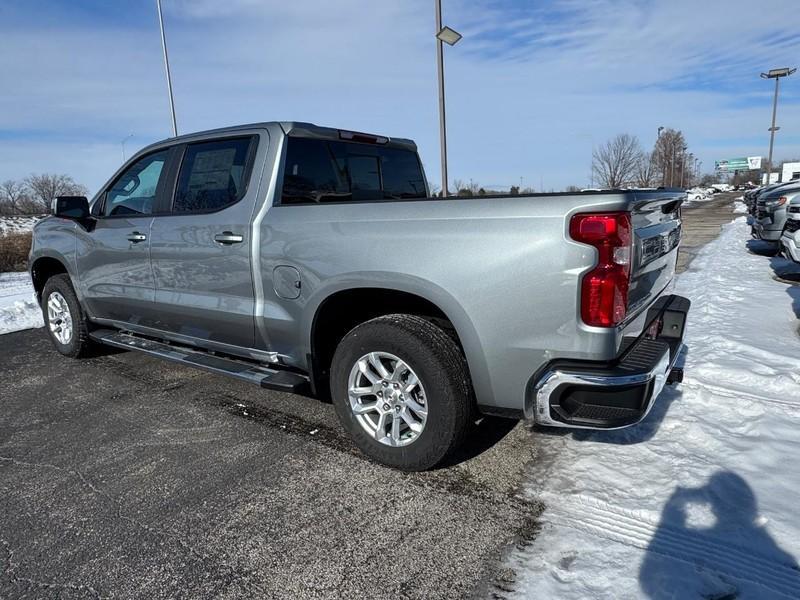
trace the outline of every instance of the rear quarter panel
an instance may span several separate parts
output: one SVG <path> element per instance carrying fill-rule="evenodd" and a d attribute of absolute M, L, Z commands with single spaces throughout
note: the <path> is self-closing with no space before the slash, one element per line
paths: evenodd
<path fill-rule="evenodd" d="M 317 308 L 330 294 L 346 288 L 375 287 L 403 290 L 422 296 L 437 305 L 451 319 L 463 344 L 479 404 L 522 409 L 525 387 L 532 374 L 548 361 L 560 357 L 603 360 L 615 356 L 623 331 L 586 327 L 579 319 L 579 279 L 596 261 L 595 249 L 568 239 L 566 226 L 572 213 L 595 210 L 624 210 L 630 200 L 623 194 L 592 194 L 371 203 L 281 206 L 272 206 L 262 225 L 260 256 L 261 269 L 267 273 L 280 264 L 296 267 L 302 276 L 302 294 L 297 300 L 282 300 L 266 289 L 265 323 L 272 349 L 302 365 L 310 348 L 311 327 Z"/>

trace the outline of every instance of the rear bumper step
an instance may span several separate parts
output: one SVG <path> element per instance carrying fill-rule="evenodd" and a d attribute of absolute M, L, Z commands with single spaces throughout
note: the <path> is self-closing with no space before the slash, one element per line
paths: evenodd
<path fill-rule="evenodd" d="M 98 329 L 89 333 L 93 340 L 110 346 L 138 351 L 188 366 L 197 368 L 210 372 L 226 375 L 258 385 L 264 388 L 280 391 L 301 394 L 309 394 L 309 377 L 290 371 L 227 357 L 220 356 L 182 346 L 162 342 L 112 329 Z"/>
<path fill-rule="evenodd" d="M 649 309 L 643 334 L 629 343 L 620 357 L 609 363 L 596 363 L 577 361 L 556 361 L 550 364 L 547 370 L 534 385 L 526 407 L 526 416 L 539 424 L 550 426 L 598 429 L 615 429 L 635 424 L 643 419 L 666 384 L 683 381 L 683 366 L 677 362 L 682 353 L 685 324 L 690 304 L 689 300 L 679 296 L 663 296 Z"/>

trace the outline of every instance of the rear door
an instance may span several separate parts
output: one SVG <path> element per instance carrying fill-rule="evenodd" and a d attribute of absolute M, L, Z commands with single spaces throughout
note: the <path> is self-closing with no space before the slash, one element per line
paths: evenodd
<path fill-rule="evenodd" d="M 96 219 L 91 228 L 78 228 L 77 255 L 79 279 L 88 308 L 94 317 L 135 324 L 150 325 L 154 318 L 155 285 L 150 263 L 150 230 L 154 213 L 159 202 L 166 194 L 166 174 L 171 154 L 171 149 L 164 149 L 145 155 L 128 166 L 100 195 L 91 210 Z"/>
<path fill-rule="evenodd" d="M 158 310 L 158 329 L 199 340 L 251 348 L 254 344 L 254 292 L 251 268 L 251 224 L 258 195 L 258 176 L 252 176 L 256 162 L 264 158 L 269 139 L 266 131 L 260 130 L 184 144 L 180 158 L 171 205 L 168 212 L 155 218 L 151 228 L 150 249 L 155 285 L 155 304 Z"/>

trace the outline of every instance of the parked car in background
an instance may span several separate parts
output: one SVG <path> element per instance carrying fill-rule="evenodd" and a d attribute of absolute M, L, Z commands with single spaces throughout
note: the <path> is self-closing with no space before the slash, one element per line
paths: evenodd
<path fill-rule="evenodd" d="M 424 173 L 413 141 L 290 122 L 272 122 L 228 128 L 167 139 L 141 150 L 112 176 L 90 203 L 85 197 L 56 198 L 53 215 L 36 224 L 30 259 L 31 276 L 52 342 L 59 353 L 78 358 L 95 342 L 140 352 L 233 377 L 267 388 L 332 399 L 341 423 L 364 453 L 386 465 L 409 470 L 429 469 L 442 461 L 465 439 L 478 414 L 523 418 L 546 426 L 606 429 L 629 426 L 643 419 L 666 383 L 681 379 L 676 365 L 690 301 L 666 292 L 674 274 L 681 233 L 681 190 L 614 191 L 463 198 L 429 198 Z"/>
<path fill-rule="evenodd" d="M 786 211 L 786 220 L 780 241 L 780 250 L 786 257 L 800 264 L 800 189 L 788 197 L 788 205 Z"/>
<path fill-rule="evenodd" d="M 777 244 L 780 240 L 787 218 L 787 213 L 789 206 L 789 202 L 800 194 L 800 185 L 794 184 L 787 184 L 775 188 L 759 196 L 756 202 L 756 210 L 753 231 L 753 235 L 758 239 Z"/>

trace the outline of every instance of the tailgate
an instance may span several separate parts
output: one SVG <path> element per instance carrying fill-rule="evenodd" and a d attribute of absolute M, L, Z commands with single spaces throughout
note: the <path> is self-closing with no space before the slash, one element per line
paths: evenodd
<path fill-rule="evenodd" d="M 655 300 L 666 287 L 674 276 L 681 233 L 681 205 L 686 197 L 684 191 L 669 191 L 635 192 L 631 212 L 632 225 L 634 232 L 634 251 L 628 300 L 628 316 L 633 317 Z"/>

